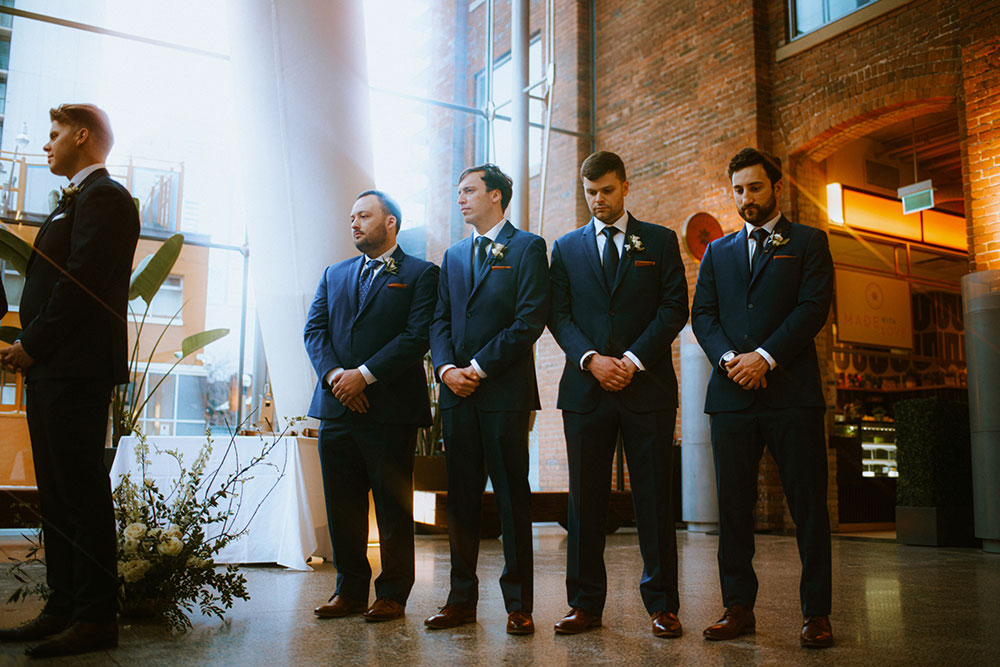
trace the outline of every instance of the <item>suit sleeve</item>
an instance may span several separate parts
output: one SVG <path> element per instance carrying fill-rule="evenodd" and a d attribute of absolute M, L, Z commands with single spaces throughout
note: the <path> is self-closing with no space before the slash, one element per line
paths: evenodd
<path fill-rule="evenodd" d="M 325 388 L 329 386 L 326 382 L 326 376 L 332 369 L 344 367 L 337 356 L 329 335 L 328 282 L 329 269 L 325 269 L 321 278 L 315 295 L 307 316 L 303 334 L 306 351 L 320 381 Z"/>
<path fill-rule="evenodd" d="M 692 329 L 700 345 L 705 352 L 713 367 L 716 368 L 719 361 L 727 351 L 739 349 L 728 338 L 721 325 L 716 279 L 713 263 L 713 246 L 709 245 L 702 259 L 696 285 L 692 308 Z"/>
<path fill-rule="evenodd" d="M 421 360 L 429 345 L 429 326 L 434 313 L 437 300 L 439 268 L 430 263 L 418 278 L 416 282 L 405 329 L 399 333 L 363 364 L 380 381 L 390 382 L 401 372 Z"/>
<path fill-rule="evenodd" d="M 832 299 L 834 276 L 833 264 L 826 234 L 817 230 L 812 236 L 804 254 L 802 275 L 798 289 L 798 297 L 796 305 L 784 320 L 761 345 L 776 361 L 779 367 L 792 361 L 814 338 L 826 323 Z"/>
<path fill-rule="evenodd" d="M 570 358 L 578 363 L 585 353 L 597 348 L 580 329 L 572 318 L 572 307 L 570 282 L 562 254 L 560 241 L 556 241 L 553 246 L 550 274 L 551 296 L 551 312 L 549 320 L 549 327 L 558 344 Z"/>
<path fill-rule="evenodd" d="M 132 199 L 115 186 L 92 187 L 79 195 L 70 240 L 70 248 L 65 267 L 58 278 L 46 303 L 34 320 L 22 331 L 19 338 L 25 350 L 36 360 L 43 360 L 55 353 L 65 339 L 73 336 L 78 327 L 110 308 L 98 295 L 107 294 L 113 274 L 107 268 L 121 263 L 123 253 L 128 252 L 128 243 L 137 237 L 139 226 L 138 214 Z M 134 233 L 129 233 L 128 225 L 134 226 Z M 121 318 L 122 314 L 115 312 L 112 317 Z M 44 256 L 35 261 L 48 261 Z"/>
<path fill-rule="evenodd" d="M 517 360 L 531 353 L 531 348 L 544 329 L 550 311 L 550 286 L 547 255 L 544 238 L 534 237 L 525 250 L 517 277 L 514 318 L 510 325 L 503 329 L 472 356 L 490 378 L 501 373 Z"/>
<path fill-rule="evenodd" d="M 448 260 L 449 254 L 446 252 L 443 258 L 437 285 L 437 301 L 429 329 L 430 348 L 433 367 L 435 371 L 443 365 L 455 363 L 452 343 L 451 322 L 451 305 L 448 274 Z"/>
<path fill-rule="evenodd" d="M 8 312 L 9 308 L 7 299 L 2 280 L 0 280 L 0 317 L 3 317 Z"/>
<path fill-rule="evenodd" d="M 668 229 L 667 239 L 663 246 L 660 258 L 662 268 L 661 272 L 660 299 L 655 316 L 646 328 L 627 349 L 637 356 L 645 366 L 651 366 L 659 362 L 664 356 L 669 355 L 671 344 L 688 320 L 688 297 L 684 266 L 680 256 L 678 240 L 675 233 Z"/>

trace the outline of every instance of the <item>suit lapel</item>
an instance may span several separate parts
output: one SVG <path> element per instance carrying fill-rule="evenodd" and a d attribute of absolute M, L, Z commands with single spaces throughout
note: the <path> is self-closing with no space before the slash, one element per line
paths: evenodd
<path fill-rule="evenodd" d="M 485 280 L 491 271 L 496 259 L 494 255 L 488 254 L 486 260 L 475 277 L 474 282 L 470 296 L 471 299 Z M 507 246 L 510 240 L 514 235 L 515 229 L 508 220 L 501 229 L 494 243 L 494 247 L 498 245 Z"/>
<path fill-rule="evenodd" d="M 598 254 L 598 249 L 593 221 L 591 218 L 582 229 L 582 234 L 580 239 L 582 244 L 582 255 L 585 261 L 591 268 L 596 280 L 602 287 L 606 293 L 610 294 L 604 279 L 603 271 Z"/>
<path fill-rule="evenodd" d="M 770 259 L 774 254 L 774 245 L 766 240 L 762 253 L 758 258 L 753 274 L 750 278 L 749 284 L 752 286 Z M 782 216 L 774 228 L 774 233 L 782 234 L 786 239 L 788 236 L 788 226 L 791 224 Z M 749 255 L 745 251 L 744 255 Z"/>
<path fill-rule="evenodd" d="M 348 271 L 348 278 L 346 286 L 347 297 L 352 311 L 356 318 L 359 312 L 358 295 L 358 285 L 361 268 L 365 262 L 365 255 L 363 254 L 353 262 Z"/>
<path fill-rule="evenodd" d="M 360 316 L 376 298 L 377 294 L 381 289 L 390 279 L 397 277 L 388 272 L 384 266 L 374 278 L 364 301 L 359 306 L 359 310 L 356 318 Z M 398 245 L 396 250 L 391 256 L 398 268 L 402 264 L 405 254 Z"/>
<path fill-rule="evenodd" d="M 37 255 L 34 249 L 38 247 L 46 234 L 50 229 L 57 216 L 63 213 L 67 214 L 63 217 L 69 217 L 72 206 L 72 201 L 71 203 L 59 205 L 50 214 L 39 230 L 37 235 L 33 244 L 33 250 L 28 259 L 26 266 L 25 273 L 27 274 L 31 268 Z M 91 173 L 80 183 L 79 188 L 81 192 L 102 177 L 108 176 L 107 169 L 98 169 Z"/>
<path fill-rule="evenodd" d="M 622 282 L 625 275 L 630 269 L 635 260 L 628 251 L 629 239 L 633 236 L 638 236 L 638 223 L 631 214 L 629 214 L 626 229 L 625 237 L 620 258 L 613 289 L 611 291 L 612 297 Z"/>
<path fill-rule="evenodd" d="M 746 230 L 744 225 L 737 233 L 731 235 L 727 248 L 728 260 L 731 266 L 736 267 L 736 272 L 741 282 L 745 285 L 749 285 L 750 277 L 750 271 Z"/>

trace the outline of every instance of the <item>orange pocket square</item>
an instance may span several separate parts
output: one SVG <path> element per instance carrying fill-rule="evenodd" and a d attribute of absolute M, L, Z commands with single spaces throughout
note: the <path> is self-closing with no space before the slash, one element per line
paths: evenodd
<path fill-rule="evenodd" d="M 406 288 L 408 284 L 402 283 L 388 283 L 386 288 Z"/>
<path fill-rule="evenodd" d="M 512 269 L 512 266 L 492 266 L 490 271 Z"/>
<path fill-rule="evenodd" d="M 651 266 L 655 266 L 656 262 L 654 261 L 639 260 L 635 260 L 634 264 L 636 267 Z"/>
<path fill-rule="evenodd" d="M 775 254 L 774 259 L 793 259 L 797 257 L 793 255 L 776 255 Z"/>

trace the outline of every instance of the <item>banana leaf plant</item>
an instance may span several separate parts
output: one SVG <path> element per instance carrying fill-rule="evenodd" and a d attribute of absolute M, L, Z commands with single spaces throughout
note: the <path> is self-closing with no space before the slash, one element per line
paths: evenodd
<path fill-rule="evenodd" d="M 180 351 L 175 353 L 175 361 L 154 386 L 142 397 L 142 389 L 145 385 L 156 350 L 173 321 L 180 315 L 183 304 L 163 327 L 144 360 L 139 348 L 143 330 L 153 299 L 170 273 L 182 250 L 184 238 L 182 234 L 175 234 L 166 240 L 156 252 L 144 258 L 133 270 L 130 281 L 129 301 L 139 298 L 146 304 L 140 319 L 133 313 L 135 342 L 130 356 L 129 367 L 133 383 L 116 386 L 112 394 L 112 442 L 115 447 L 122 436 L 132 435 L 147 404 L 164 381 L 183 360 L 198 350 L 227 335 L 230 330 L 224 328 L 208 330 L 183 338 Z"/>

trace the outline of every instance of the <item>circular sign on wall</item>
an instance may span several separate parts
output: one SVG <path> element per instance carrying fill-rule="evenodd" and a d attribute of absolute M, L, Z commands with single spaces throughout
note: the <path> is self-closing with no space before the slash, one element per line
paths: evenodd
<path fill-rule="evenodd" d="M 698 212 L 691 215 L 685 222 L 682 228 L 681 234 L 684 246 L 690 255 L 700 262 L 709 244 L 713 241 L 723 236 L 723 231 L 719 222 L 712 215 L 702 212 Z"/>

